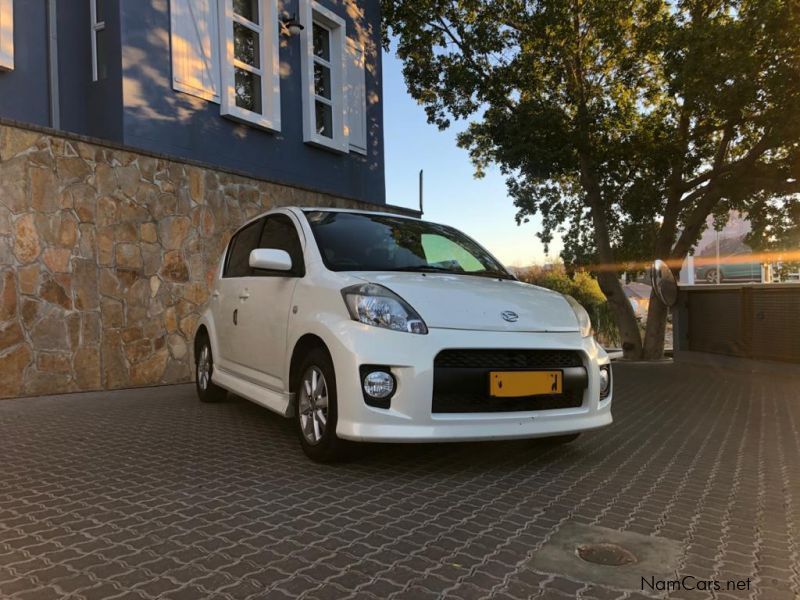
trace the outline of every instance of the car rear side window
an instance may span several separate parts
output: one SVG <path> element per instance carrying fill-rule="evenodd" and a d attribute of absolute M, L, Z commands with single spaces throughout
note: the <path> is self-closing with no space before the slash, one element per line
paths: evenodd
<path fill-rule="evenodd" d="M 252 275 L 253 271 L 249 265 L 249 257 L 252 250 L 258 247 L 258 245 L 264 220 L 260 219 L 240 230 L 231 241 L 223 276 L 224 278 L 239 277 L 244 277 Z"/>
<path fill-rule="evenodd" d="M 279 214 L 266 217 L 265 223 L 258 248 L 278 249 L 286 251 L 290 255 L 292 262 L 292 269 L 289 275 L 300 277 L 304 276 L 305 272 L 302 248 L 296 227 L 288 216 Z M 285 272 L 258 271 L 254 274 L 267 276 L 274 275 L 287 276 Z"/>

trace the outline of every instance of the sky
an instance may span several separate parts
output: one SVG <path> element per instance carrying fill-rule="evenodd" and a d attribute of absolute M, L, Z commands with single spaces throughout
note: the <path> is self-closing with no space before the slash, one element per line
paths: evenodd
<path fill-rule="evenodd" d="M 425 112 L 408 93 L 402 75 L 402 63 L 391 53 L 384 52 L 383 60 L 384 90 L 384 130 L 387 203 L 412 208 L 418 208 L 418 172 L 424 168 L 424 219 L 451 225 L 475 239 L 508 266 L 524 266 L 544 263 L 548 258 L 540 241 L 535 237 L 540 225 L 538 218 L 517 227 L 515 219 L 516 209 L 507 193 L 504 178 L 497 169 L 489 169 L 483 179 L 476 179 L 467 151 L 456 147 L 456 133 L 465 127 L 461 122 L 441 133 L 436 126 L 427 123 Z M 556 258 L 561 248 L 557 240 L 550 248 L 549 258 Z"/>

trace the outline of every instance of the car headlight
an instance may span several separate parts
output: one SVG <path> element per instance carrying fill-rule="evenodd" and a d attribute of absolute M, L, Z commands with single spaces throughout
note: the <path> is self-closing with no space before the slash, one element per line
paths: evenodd
<path fill-rule="evenodd" d="M 421 334 L 428 334 L 427 326 L 417 312 L 402 299 L 389 289 L 377 284 L 360 284 L 343 289 L 342 294 L 350 315 L 353 320 L 366 324 L 393 330 Z"/>
<path fill-rule="evenodd" d="M 564 295 L 565 299 L 568 301 L 578 321 L 580 333 L 582 337 L 587 337 L 591 335 L 592 331 L 592 325 L 590 317 L 587 311 L 572 297 L 568 295 Z"/>

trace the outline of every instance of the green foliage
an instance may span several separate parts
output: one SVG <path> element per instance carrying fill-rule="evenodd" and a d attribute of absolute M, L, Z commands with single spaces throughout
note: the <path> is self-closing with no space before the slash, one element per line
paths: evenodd
<path fill-rule="evenodd" d="M 598 342 L 606 348 L 618 348 L 622 345 L 619 331 L 609 304 L 606 302 L 602 304 L 594 306 L 589 312 L 592 319 L 593 326 Z"/>
<path fill-rule="evenodd" d="M 784 201 L 778 201 L 760 200 L 751 218 L 752 231 L 748 234 L 746 241 L 752 248 L 766 254 L 764 262 L 776 263 L 775 275 L 782 281 L 786 281 L 800 271 L 800 199 L 795 198 Z"/>
<path fill-rule="evenodd" d="M 550 289 L 574 297 L 584 308 L 607 302 L 596 279 L 584 271 L 578 271 L 571 277 L 567 272 L 563 264 L 552 264 L 544 267 L 536 266 L 519 270 L 517 274 L 522 281 Z"/>
<path fill-rule="evenodd" d="M 752 228 L 745 241 L 753 248 L 765 252 L 775 252 L 776 258 L 784 251 L 800 252 L 800 199 L 794 198 L 783 201 L 758 200 L 750 220 Z"/>

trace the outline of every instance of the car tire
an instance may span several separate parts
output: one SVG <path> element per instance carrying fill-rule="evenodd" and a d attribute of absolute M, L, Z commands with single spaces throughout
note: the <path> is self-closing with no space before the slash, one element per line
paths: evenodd
<path fill-rule="evenodd" d="M 557 436 L 550 437 L 545 439 L 548 444 L 555 445 L 563 445 L 568 444 L 573 442 L 579 438 L 581 434 L 580 432 L 576 433 Z"/>
<path fill-rule="evenodd" d="M 706 274 L 706 283 L 713 284 L 717 283 L 717 269 L 710 269 Z M 722 277 L 720 273 L 719 282 L 722 283 Z"/>
<path fill-rule="evenodd" d="M 296 379 L 292 384 L 292 390 L 295 395 L 294 408 L 296 428 L 302 449 L 311 460 L 322 463 L 338 462 L 351 456 L 353 444 L 337 437 L 336 428 L 338 417 L 338 410 L 335 373 L 331 357 L 325 349 L 318 347 L 311 349 L 301 361 L 297 373 Z"/>
<path fill-rule="evenodd" d="M 205 402 L 218 402 L 224 400 L 227 394 L 226 390 L 214 384 L 212 379 L 214 367 L 213 360 L 213 356 L 209 339 L 207 335 L 202 334 L 198 341 L 197 350 L 195 360 L 195 379 L 197 395 L 200 401 Z"/>

